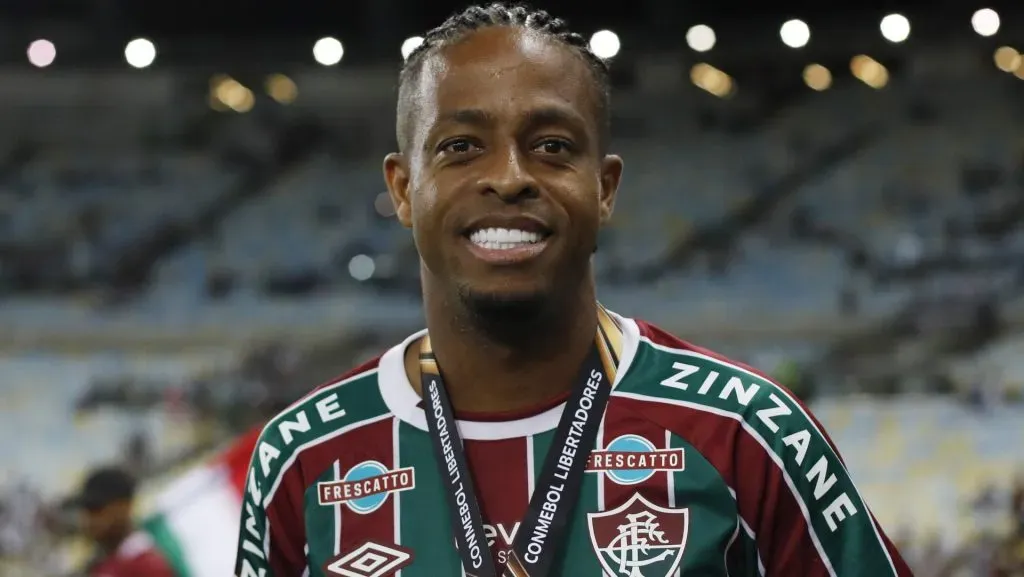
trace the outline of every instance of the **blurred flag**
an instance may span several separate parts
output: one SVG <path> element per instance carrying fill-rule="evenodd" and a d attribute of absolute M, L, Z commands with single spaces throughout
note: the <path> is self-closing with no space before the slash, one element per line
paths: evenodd
<path fill-rule="evenodd" d="M 222 577 L 233 574 L 235 548 L 240 526 L 241 497 L 244 490 L 245 476 L 260 430 L 255 429 L 234 442 L 229 448 L 208 462 L 174 480 L 153 498 L 154 512 L 141 525 L 152 537 L 180 577 Z"/>

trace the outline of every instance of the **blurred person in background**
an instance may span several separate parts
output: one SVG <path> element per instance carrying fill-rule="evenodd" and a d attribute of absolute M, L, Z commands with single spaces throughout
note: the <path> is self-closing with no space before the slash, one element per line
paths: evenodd
<path fill-rule="evenodd" d="M 614 315 L 597 303 L 592 264 L 599 229 L 610 219 L 624 164 L 607 152 L 609 69 L 580 35 L 546 12 L 497 4 L 470 7 L 426 34 L 422 45 L 409 56 L 401 76 L 397 120 L 399 150 L 385 159 L 385 179 L 400 223 L 411 229 L 419 253 L 426 330 L 292 405 L 264 429 L 251 465 L 242 515 L 236 575 L 294 577 L 322 571 L 332 574 L 419 577 L 523 575 L 714 575 L 790 577 L 908 577 L 911 571 L 876 523 L 827 436 L 799 400 L 763 374 L 680 340 L 651 324 Z"/>
<path fill-rule="evenodd" d="M 41 526 L 41 519 L 42 503 L 39 495 L 28 482 L 19 482 L 8 490 L 0 492 L 0 556 L 23 556 L 28 553 Z"/>
<path fill-rule="evenodd" d="M 82 528 L 85 536 L 96 545 L 96 555 L 88 566 L 86 574 L 90 577 L 175 577 L 174 571 L 147 534 L 136 530 L 133 513 L 136 490 L 136 480 L 130 473 L 118 467 L 103 467 L 95 470 L 88 475 L 79 494 L 69 501 L 68 505 L 80 511 Z"/>

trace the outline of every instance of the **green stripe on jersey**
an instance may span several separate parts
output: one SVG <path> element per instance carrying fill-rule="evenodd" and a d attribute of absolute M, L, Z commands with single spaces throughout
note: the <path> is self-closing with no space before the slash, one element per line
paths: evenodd
<path fill-rule="evenodd" d="M 340 539 L 339 533 L 345 512 L 341 508 L 345 506 L 341 503 L 325 506 L 319 504 L 318 486 L 319 482 L 330 482 L 342 480 L 336 461 L 333 466 L 329 467 L 312 483 L 307 488 L 304 495 L 304 518 L 307 543 L 310 551 L 338 553 L 337 545 Z M 324 577 L 323 568 L 318 564 L 310 563 L 309 570 L 309 577 Z"/>
<path fill-rule="evenodd" d="M 447 506 L 446 490 L 436 464 L 430 436 L 402 421 L 398 426 L 400 466 L 415 468 L 416 490 L 404 492 L 401 496 L 400 542 L 402 546 L 415 550 L 415 556 L 412 564 L 402 569 L 401 577 L 415 577 L 460 576 L 460 562 L 455 546 L 453 530 Z"/>
<path fill-rule="evenodd" d="M 712 575 L 721 573 L 726 557 L 726 548 L 736 530 L 738 519 L 737 503 L 716 468 L 687 441 L 675 435 L 668 435 L 668 447 L 684 449 L 684 470 L 671 472 L 670 493 L 673 499 L 668 508 L 689 510 L 689 529 L 681 567 L 682 574 Z M 739 576 L 755 574 L 731 569 L 729 575 Z"/>

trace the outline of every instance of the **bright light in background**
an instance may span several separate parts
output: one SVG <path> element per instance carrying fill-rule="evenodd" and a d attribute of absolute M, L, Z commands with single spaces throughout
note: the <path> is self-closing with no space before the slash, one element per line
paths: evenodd
<path fill-rule="evenodd" d="M 391 200 L 390 195 L 386 192 L 381 192 L 375 197 L 374 204 L 374 208 L 379 215 L 383 217 L 391 217 L 395 215 L 394 205 Z"/>
<path fill-rule="evenodd" d="M 781 26 L 779 34 L 784 44 L 792 48 L 802 48 L 808 44 L 810 37 L 810 30 L 807 24 L 801 20 L 797 19 L 793 19 L 786 22 Z"/>
<path fill-rule="evenodd" d="M 880 63 L 868 56 L 864 55 L 857 55 L 851 61 L 851 71 L 854 76 L 870 87 L 877 89 L 883 88 L 888 82 L 889 78 L 889 74 L 886 68 Z"/>
<path fill-rule="evenodd" d="M 823 91 L 828 89 L 832 83 L 832 76 L 830 71 L 825 67 L 819 64 L 810 64 L 803 70 L 803 78 L 808 87 L 816 91 Z"/>
<path fill-rule="evenodd" d="M 267 94 L 276 101 L 281 104 L 290 104 L 298 97 L 298 89 L 295 83 L 288 77 L 282 74 L 275 74 L 267 77 L 265 88 Z"/>
<path fill-rule="evenodd" d="M 601 59 L 608 59 L 614 57 L 619 53 L 621 46 L 619 37 L 613 32 L 609 30 L 601 30 L 592 35 L 589 45 L 592 52 Z"/>
<path fill-rule="evenodd" d="M 1022 62 L 1022 55 L 1015 49 L 1008 46 L 1004 46 L 997 49 L 994 54 L 994 62 L 999 69 L 1005 72 L 1012 73 L 1017 71 L 1021 68 Z"/>
<path fill-rule="evenodd" d="M 976 33 L 987 38 L 994 35 L 999 31 L 1001 21 L 999 15 L 995 10 L 988 8 L 984 8 L 976 11 L 973 15 L 971 21 L 972 27 Z"/>
<path fill-rule="evenodd" d="M 325 37 L 320 39 L 314 44 L 313 51 L 314 59 L 320 64 L 326 66 L 333 66 L 337 64 L 342 60 L 344 53 L 344 49 L 342 43 L 334 37 Z"/>
<path fill-rule="evenodd" d="M 348 264 L 348 271 L 353 278 L 358 281 L 365 281 L 371 278 L 375 270 L 375 264 L 372 258 L 364 254 L 360 254 L 353 257 Z"/>
<path fill-rule="evenodd" d="M 32 41 L 27 50 L 28 61 L 33 65 L 41 68 L 46 67 L 54 62 L 56 55 L 56 49 L 54 44 L 48 40 L 42 39 Z"/>
<path fill-rule="evenodd" d="M 694 85 L 718 97 L 725 97 L 731 94 L 734 90 L 734 84 L 732 78 L 724 72 L 706 63 L 698 63 L 692 67 L 690 76 Z"/>
<path fill-rule="evenodd" d="M 686 42 L 691 49 L 697 52 L 706 52 L 712 49 L 716 43 L 717 39 L 714 30 L 709 26 L 701 24 L 690 27 L 686 34 Z"/>
<path fill-rule="evenodd" d="M 126 61 L 130 66 L 140 69 L 148 67 L 155 61 L 156 53 L 155 45 L 149 40 L 144 38 L 137 38 L 130 41 L 126 46 L 124 52 Z"/>
<path fill-rule="evenodd" d="M 911 31 L 909 20 L 904 16 L 897 13 L 886 15 L 881 21 L 879 28 L 884 38 L 889 41 L 895 43 L 899 43 L 905 41 L 909 36 Z"/>
<path fill-rule="evenodd" d="M 415 49 L 422 45 L 424 38 L 419 36 L 414 36 L 406 39 L 401 46 L 401 53 L 403 60 L 408 58 Z"/>
<path fill-rule="evenodd" d="M 240 113 L 248 112 L 253 108 L 255 101 L 252 91 L 228 76 L 218 76 L 211 80 L 210 105 L 218 109 L 230 109 Z"/>

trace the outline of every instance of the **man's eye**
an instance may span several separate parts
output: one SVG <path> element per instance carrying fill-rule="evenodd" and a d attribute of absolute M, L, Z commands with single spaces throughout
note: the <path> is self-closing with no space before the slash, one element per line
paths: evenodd
<path fill-rule="evenodd" d="M 571 150 L 571 145 L 566 141 L 559 139 L 548 139 L 539 143 L 534 149 L 545 154 L 554 155 L 562 154 Z"/>
<path fill-rule="evenodd" d="M 456 139 L 444 143 L 441 147 L 441 152 L 456 154 L 464 154 L 473 151 L 475 147 L 468 139 Z"/>

